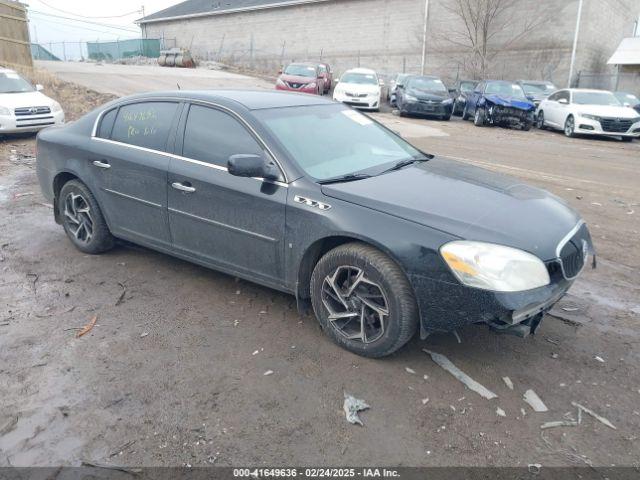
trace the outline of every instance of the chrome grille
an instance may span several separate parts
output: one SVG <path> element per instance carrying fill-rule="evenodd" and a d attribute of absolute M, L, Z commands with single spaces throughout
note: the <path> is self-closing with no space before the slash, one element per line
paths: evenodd
<path fill-rule="evenodd" d="M 622 133 L 627 132 L 633 123 L 631 119 L 611 118 L 600 118 L 600 123 L 603 131 L 607 132 Z"/>
<path fill-rule="evenodd" d="M 34 106 L 32 107 L 23 107 L 15 108 L 14 112 L 16 116 L 25 116 L 38 115 L 47 114 L 51 113 L 50 107 L 46 106 Z"/>
<path fill-rule="evenodd" d="M 558 247 L 558 259 L 564 278 L 570 280 L 576 277 L 582 270 L 586 263 L 589 253 L 591 253 L 591 238 L 586 224 L 582 222 L 576 228 L 575 233 L 571 236 L 563 241 Z"/>

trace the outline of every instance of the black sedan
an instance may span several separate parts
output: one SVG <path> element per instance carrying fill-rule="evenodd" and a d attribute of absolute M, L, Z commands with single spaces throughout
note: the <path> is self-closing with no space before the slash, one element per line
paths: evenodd
<path fill-rule="evenodd" d="M 437 117 L 446 121 L 450 120 L 452 113 L 454 100 L 450 97 L 449 92 L 442 81 L 438 77 L 430 76 L 409 76 L 404 80 L 403 84 L 397 86 L 396 95 L 396 103 L 400 116 L 411 115 L 418 115 L 432 117 Z"/>
<path fill-rule="evenodd" d="M 178 92 L 139 95 L 116 100 L 66 126 L 48 128 L 38 135 L 37 173 L 44 196 L 54 203 L 54 216 L 78 250 L 94 255 L 106 251 L 120 238 L 295 295 L 301 312 L 312 306 L 320 325 L 338 344 L 363 356 L 380 357 L 398 350 L 420 329 L 422 336 L 480 322 L 502 331 L 523 334 L 536 329 L 545 311 L 564 295 L 594 250 L 587 228 L 577 213 L 553 195 L 500 175 L 421 152 L 388 129 L 363 114 L 320 97 L 289 93 L 228 91 L 208 92 Z"/>

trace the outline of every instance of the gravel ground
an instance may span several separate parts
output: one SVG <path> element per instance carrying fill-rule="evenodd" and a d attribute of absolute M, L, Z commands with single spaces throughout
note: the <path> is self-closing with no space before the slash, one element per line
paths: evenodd
<path fill-rule="evenodd" d="M 578 209 L 590 224 L 599 255 L 598 269 L 585 271 L 566 298 L 546 318 L 537 335 L 526 339 L 495 335 L 481 326 L 460 330 L 460 344 L 454 335 L 435 335 L 424 341 L 416 339 L 394 356 L 381 360 L 362 359 L 336 347 L 322 334 L 314 318 L 298 316 L 293 297 L 138 247 L 125 244 L 102 256 L 88 256 L 76 251 L 53 220 L 51 209 L 40 195 L 34 172 L 34 141 L 32 137 L 6 138 L 0 141 L 0 465 L 79 465 L 82 461 L 135 466 L 226 465 L 290 465 L 521 466 L 533 463 L 545 465 L 640 466 L 640 301 L 640 233 L 640 141 L 625 145 L 615 140 L 568 139 L 557 133 L 480 129 L 458 119 L 449 122 L 403 119 L 386 112 L 376 116 L 425 150 L 507 173 L 554 192 Z M 444 354 L 460 368 L 499 396 L 487 401 L 450 376 L 422 351 L 423 347 Z M 149 87 L 160 78 L 153 67 L 133 67 L 137 73 L 102 91 L 121 95 Z M 62 64 L 63 78 L 99 88 L 129 66 L 118 66 L 112 77 L 96 66 L 92 77 L 83 67 Z M 342 412 L 343 392 L 349 392 L 372 406 L 361 414 L 365 427 L 348 425 Z M 541 423 L 578 417 L 574 401 L 609 419 L 615 430 L 584 414 L 580 425 L 541 430 Z M 77 88 L 74 111 L 89 110 L 104 95 L 67 85 L 58 89 Z M 527 389 L 534 389 L 550 410 L 537 414 L 521 399 Z M 193 84 L 228 82 L 195 70 Z M 95 327 L 78 339 L 76 331 L 97 316 Z M 241 85 L 266 85 L 264 81 L 243 77 Z M 513 391 L 501 380 L 507 375 L 515 385 Z"/>

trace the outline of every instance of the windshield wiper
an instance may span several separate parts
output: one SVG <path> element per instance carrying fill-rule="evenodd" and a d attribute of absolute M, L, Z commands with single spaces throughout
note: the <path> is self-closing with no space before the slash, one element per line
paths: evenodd
<path fill-rule="evenodd" d="M 316 183 L 323 185 L 346 182 L 355 181 L 368 178 L 371 178 L 371 175 L 362 173 L 354 173 L 352 174 L 348 174 L 341 176 L 320 180 Z"/>
<path fill-rule="evenodd" d="M 426 155 L 422 156 L 415 156 L 409 159 L 402 160 L 397 162 L 391 167 L 379 173 L 382 174 L 393 171 L 399 170 L 407 166 L 417 163 L 425 162 L 430 160 L 434 157 L 431 155 Z"/>

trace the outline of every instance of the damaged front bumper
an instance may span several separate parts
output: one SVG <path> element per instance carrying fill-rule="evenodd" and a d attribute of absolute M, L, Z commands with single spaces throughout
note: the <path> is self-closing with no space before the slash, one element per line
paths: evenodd
<path fill-rule="evenodd" d="M 493 105 L 488 110 L 488 121 L 493 124 L 515 128 L 521 128 L 530 127 L 534 121 L 534 117 L 533 110 L 523 110 L 518 108 Z"/>

